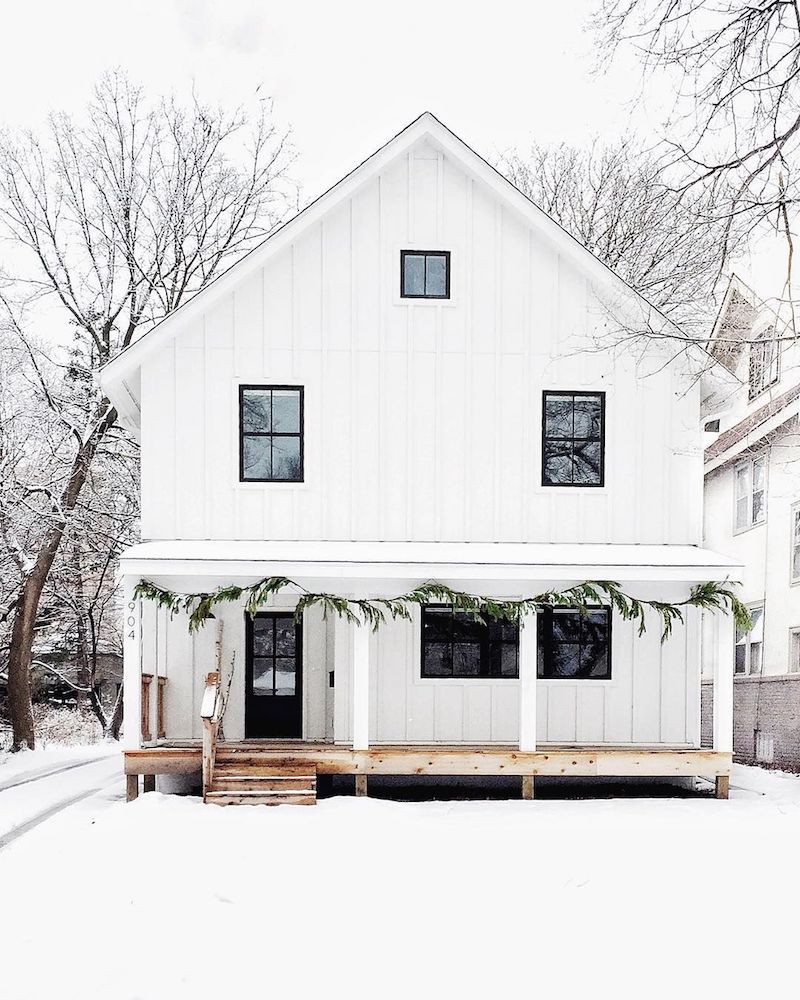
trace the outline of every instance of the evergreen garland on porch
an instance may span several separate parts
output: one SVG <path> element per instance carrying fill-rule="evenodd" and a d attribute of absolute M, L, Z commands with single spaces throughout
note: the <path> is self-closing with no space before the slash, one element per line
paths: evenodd
<path fill-rule="evenodd" d="M 320 605 L 324 616 L 336 615 L 358 625 L 365 624 L 375 631 L 388 620 L 411 620 L 411 608 L 429 603 L 444 603 L 479 620 L 484 617 L 518 624 L 524 615 L 549 607 L 572 607 L 585 616 L 597 605 L 608 603 L 624 620 L 636 622 L 640 637 L 646 630 L 646 612 L 649 608 L 661 617 L 663 642 L 668 638 L 675 622 L 683 622 L 683 609 L 689 607 L 730 612 L 739 631 L 748 632 L 752 626 L 749 612 L 727 583 L 705 582 L 692 587 L 689 598 L 676 602 L 637 599 L 623 592 L 618 583 L 611 581 L 587 581 L 559 591 L 549 590 L 532 597 L 513 600 L 501 600 L 454 590 L 436 581 L 428 582 L 402 595 L 391 598 L 353 598 L 324 593 L 313 593 L 287 577 L 266 577 L 248 588 L 231 585 L 208 592 L 179 594 L 143 579 L 135 587 L 135 595 L 168 609 L 171 614 L 188 613 L 190 633 L 196 631 L 213 615 L 214 606 L 224 603 L 244 600 L 247 612 L 252 616 L 279 592 L 291 588 L 299 595 L 294 614 L 299 621 L 305 609 Z"/>

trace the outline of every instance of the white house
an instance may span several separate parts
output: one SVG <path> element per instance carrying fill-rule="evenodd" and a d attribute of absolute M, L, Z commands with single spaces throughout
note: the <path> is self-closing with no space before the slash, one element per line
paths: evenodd
<path fill-rule="evenodd" d="M 728 554 L 744 566 L 742 595 L 751 610 L 754 624 L 752 632 L 737 634 L 734 662 L 734 751 L 738 759 L 800 770 L 800 346 L 790 327 L 734 276 L 729 285 L 711 337 L 711 350 L 737 377 L 729 391 L 713 393 L 705 402 L 705 538 L 707 545 Z M 709 675 L 705 700 L 710 709 Z"/>
<path fill-rule="evenodd" d="M 518 774 L 529 797 L 535 775 L 710 775 L 725 795 L 731 757 L 732 621 L 719 613 L 709 634 L 716 648 L 714 747 L 700 749 L 701 612 L 691 606 L 662 645 L 659 615 L 648 610 L 646 634 L 602 603 L 587 618 L 568 608 L 528 615 L 521 628 L 488 620 L 483 626 L 434 602 L 373 631 L 312 607 L 295 623 L 298 590 L 289 586 L 252 620 L 239 601 L 215 607 L 216 620 L 190 635 L 186 619 L 133 594 L 141 579 L 181 594 L 282 576 L 311 591 L 361 598 L 396 596 L 428 581 L 495 598 L 521 598 L 591 580 L 613 580 L 635 597 L 680 602 L 699 582 L 737 579 L 737 561 L 703 549 L 701 385 L 686 354 L 672 362 L 662 340 L 635 357 L 621 344 L 597 349 L 614 316 L 635 325 L 667 322 L 432 115 L 425 113 L 218 279 L 107 365 L 101 382 L 127 425 L 141 431 L 143 540 L 122 559 L 126 609 L 125 650 L 126 770 L 132 795 L 140 773 L 152 788 L 155 774 L 203 769 L 207 799 L 221 801 L 314 801 L 316 773 L 352 773 L 364 793 L 368 774 Z M 224 740 L 217 734 L 224 703 Z"/>

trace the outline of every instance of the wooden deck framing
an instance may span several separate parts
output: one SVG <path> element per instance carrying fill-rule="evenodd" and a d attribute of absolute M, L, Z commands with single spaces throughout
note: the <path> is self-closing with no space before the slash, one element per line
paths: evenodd
<path fill-rule="evenodd" d="M 291 767 L 301 763 L 315 768 L 318 774 L 353 775 L 366 779 L 367 775 L 518 776 L 522 779 L 525 798 L 533 798 L 533 779 L 538 776 L 613 777 L 677 777 L 700 776 L 715 779 L 718 796 L 726 797 L 732 757 L 730 753 L 707 750 L 627 747 L 543 747 L 535 751 L 524 752 L 513 746 L 475 746 L 453 745 L 419 746 L 375 746 L 365 750 L 323 743 L 246 741 L 220 745 L 229 754 L 241 755 L 242 763 L 267 765 L 273 768 Z M 125 772 L 128 776 L 201 772 L 202 766 L 202 747 L 199 743 L 179 746 L 154 746 L 125 752 Z M 359 794 L 366 794 L 366 780 L 357 782 Z"/>

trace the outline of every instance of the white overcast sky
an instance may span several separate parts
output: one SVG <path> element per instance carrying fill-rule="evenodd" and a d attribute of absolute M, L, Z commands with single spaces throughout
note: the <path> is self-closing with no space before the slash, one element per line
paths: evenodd
<path fill-rule="evenodd" d="M 461 0 L 371 0 L 259 0 L 30 0 L 3 5 L 0 38 L 0 125 L 36 127 L 51 108 L 81 111 L 97 78 L 106 68 L 121 67 L 152 91 L 185 91 L 194 83 L 204 100 L 234 105 L 260 91 L 273 97 L 278 120 L 291 128 L 299 157 L 294 171 L 307 199 L 320 193 L 425 109 L 432 111 L 479 152 L 491 156 L 512 145 L 525 146 L 529 141 L 587 143 L 593 136 L 616 137 L 631 130 L 653 139 L 671 104 L 671 95 L 663 83 L 641 94 L 641 70 L 630 55 L 598 76 L 592 34 L 585 29 L 596 0 Z M 763 252 L 743 275 L 761 286 L 771 283 Z"/>

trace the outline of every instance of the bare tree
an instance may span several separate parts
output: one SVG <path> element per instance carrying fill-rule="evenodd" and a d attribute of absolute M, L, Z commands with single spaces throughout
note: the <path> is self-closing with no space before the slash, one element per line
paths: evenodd
<path fill-rule="evenodd" d="M 118 72 L 102 79 L 84 118 L 78 121 L 63 113 L 51 116 L 46 133 L 5 136 L 0 143 L 0 222 L 13 242 L 15 261 L 23 254 L 27 267 L 14 273 L 2 299 L 7 322 L 28 355 L 29 369 L 38 379 L 38 391 L 61 428 L 70 458 L 58 476 L 38 488 L 48 507 L 19 554 L 20 583 L 14 599 L 7 670 L 13 749 L 34 745 L 30 684 L 31 651 L 40 601 L 53 564 L 81 500 L 82 491 L 100 453 L 114 436 L 117 413 L 97 388 L 95 373 L 145 326 L 170 313 L 264 235 L 285 215 L 289 195 L 284 178 L 290 158 L 286 136 L 275 127 L 269 103 L 262 102 L 250 120 L 242 109 L 231 113 L 203 105 L 195 98 L 187 106 L 172 98 L 153 102 Z M 44 296 L 59 305 L 67 341 L 57 363 L 71 375 L 54 390 L 30 337 L 26 310 Z"/>
<path fill-rule="evenodd" d="M 787 271 L 783 298 L 791 307 L 794 245 L 794 217 L 798 196 L 798 157 L 800 153 L 800 4 L 786 0 L 761 0 L 757 3 L 743 3 L 738 0 L 601 0 L 595 21 L 604 52 L 611 57 L 622 44 L 633 46 L 649 72 L 662 70 L 677 93 L 673 115 L 666 128 L 664 168 L 677 190 L 713 192 L 717 218 L 722 224 L 719 271 L 727 266 L 736 227 L 752 235 L 770 225 L 787 239 Z M 794 329 L 794 308 L 789 309 Z"/>
<path fill-rule="evenodd" d="M 498 166 L 517 187 L 649 301 L 689 333 L 707 328 L 713 293 L 719 272 L 719 226 L 712 221 L 714 212 L 709 194 L 677 193 L 663 181 L 660 159 L 637 141 L 625 140 L 611 144 L 596 142 L 584 150 L 563 144 L 551 147 L 534 144 L 526 151 L 512 150 L 502 157 Z"/>

